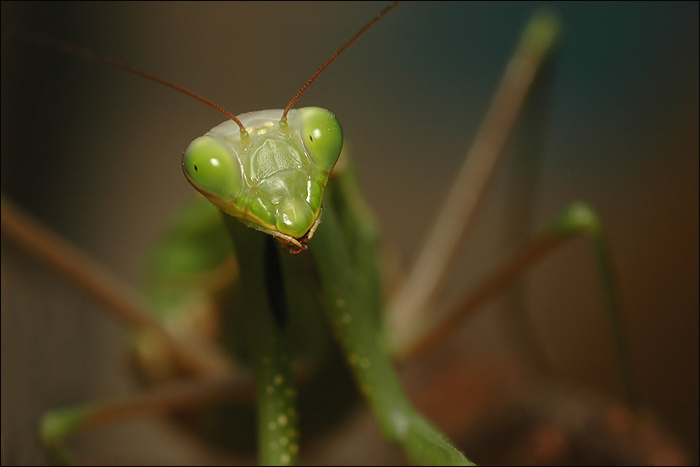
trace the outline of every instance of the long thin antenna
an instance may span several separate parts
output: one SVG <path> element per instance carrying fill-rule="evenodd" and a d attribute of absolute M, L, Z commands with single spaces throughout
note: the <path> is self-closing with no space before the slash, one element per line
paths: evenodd
<path fill-rule="evenodd" d="M 93 51 L 87 48 L 62 40 L 58 39 L 46 34 L 13 26 L 7 33 L 12 36 L 21 37 L 34 42 L 41 46 L 50 47 L 69 54 L 75 55 L 79 57 L 99 61 L 171 88 L 195 99 L 223 114 L 238 124 L 242 134 L 247 134 L 244 125 L 229 111 L 207 99 L 183 87 L 130 65 L 110 57 Z M 3 31 L 3 35 L 7 32 Z"/>
<path fill-rule="evenodd" d="M 285 108 L 282 117 L 282 121 L 286 120 L 287 114 L 299 98 L 316 78 L 348 47 L 363 34 L 398 4 L 400 2 L 396 1 L 381 12 L 372 20 L 361 29 L 332 55 L 314 74 L 301 88 L 290 101 Z"/>

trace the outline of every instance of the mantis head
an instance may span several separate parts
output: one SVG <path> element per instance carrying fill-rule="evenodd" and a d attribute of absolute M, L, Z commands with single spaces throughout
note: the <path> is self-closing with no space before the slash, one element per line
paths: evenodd
<path fill-rule="evenodd" d="M 320 221 L 322 197 L 331 172 L 340 154 L 343 140 L 342 129 L 336 117 L 329 111 L 315 106 L 290 111 L 284 119 L 282 110 L 271 110 L 247 113 L 238 117 L 245 130 L 240 130 L 235 121 L 224 122 L 191 143 L 183 153 L 182 162 L 183 172 L 192 186 L 223 211 L 252 227 L 277 237 L 293 254 L 304 250 Z"/>

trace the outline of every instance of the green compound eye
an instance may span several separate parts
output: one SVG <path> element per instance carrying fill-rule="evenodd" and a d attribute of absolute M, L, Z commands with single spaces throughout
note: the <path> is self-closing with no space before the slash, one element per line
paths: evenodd
<path fill-rule="evenodd" d="M 313 107 L 299 109 L 302 118 L 301 129 L 301 135 L 305 146 L 317 164 L 318 163 L 325 172 L 330 173 L 336 163 L 342 147 L 343 141 L 342 129 L 336 117 L 329 111 L 321 108 Z"/>
<path fill-rule="evenodd" d="M 182 160 L 183 170 L 188 180 L 196 190 L 208 197 L 213 196 L 226 200 L 234 198 L 238 194 L 242 183 L 240 166 L 236 156 L 223 144 L 210 136 L 203 136 L 194 140 L 187 148 L 183 154 Z"/>

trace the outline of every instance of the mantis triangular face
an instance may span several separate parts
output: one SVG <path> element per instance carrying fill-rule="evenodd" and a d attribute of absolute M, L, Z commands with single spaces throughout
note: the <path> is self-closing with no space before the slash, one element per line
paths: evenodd
<path fill-rule="evenodd" d="M 234 121 L 224 122 L 192 142 L 184 152 L 182 160 L 183 170 L 188 180 L 195 188 L 223 211 L 252 227 L 277 237 L 293 253 L 306 249 L 306 243 L 312 236 L 320 220 L 322 198 L 331 172 L 340 154 L 343 138 L 339 122 L 329 110 L 313 107 L 289 111 L 287 120 L 281 120 L 283 110 L 268 110 L 244 114 L 239 117 L 247 132 L 241 132 Z"/>

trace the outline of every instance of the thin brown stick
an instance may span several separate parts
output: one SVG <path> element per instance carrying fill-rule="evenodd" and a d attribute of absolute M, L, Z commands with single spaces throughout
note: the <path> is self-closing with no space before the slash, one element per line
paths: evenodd
<path fill-rule="evenodd" d="M 109 424 L 121 421 L 171 413 L 185 409 L 197 407 L 220 400 L 247 400 L 254 397 L 253 390 L 252 377 L 242 379 L 232 375 L 208 379 L 194 379 L 173 381 L 136 394 L 64 407 L 47 412 L 41 419 L 40 434 L 45 447 L 54 461 L 63 465 L 72 465 L 77 463 L 75 458 L 65 445 L 65 441 L 74 435 Z"/>
<path fill-rule="evenodd" d="M 558 24 L 551 15 L 541 15 L 530 22 L 516 51 L 510 60 L 490 107 L 443 206 L 405 283 L 391 305 L 389 315 L 392 341 L 411 341 L 421 332 L 430 302 L 439 290 L 452 266 L 456 248 L 471 226 L 477 209 L 483 201 L 502 151 L 535 77 L 545 58 L 553 47 L 558 31 Z"/>
<path fill-rule="evenodd" d="M 110 274 L 88 255 L 47 229 L 4 197 L 2 196 L 1 225 L 2 235 L 12 240 L 28 254 L 51 268 L 69 283 L 83 292 L 99 306 L 106 310 L 123 325 L 134 330 L 147 329 L 163 340 L 169 347 L 173 355 L 184 368 L 200 376 L 222 375 L 232 371 L 233 365 L 223 353 L 201 342 L 184 342 L 172 336 L 152 317 L 133 290 Z"/>
<path fill-rule="evenodd" d="M 231 376 L 209 380 L 193 380 L 172 382 L 138 394 L 116 398 L 111 400 L 86 404 L 89 412 L 81 429 L 92 429 L 118 421 L 168 413 L 179 410 L 200 406 L 207 403 L 222 399 L 243 401 L 248 402 L 254 398 L 254 386 L 251 375 L 246 378 L 239 378 Z"/>
<path fill-rule="evenodd" d="M 409 360 L 432 348 L 438 343 L 454 332 L 455 327 L 473 315 L 479 308 L 501 293 L 528 268 L 572 237 L 545 234 L 525 247 L 522 251 L 510 258 L 489 277 L 484 280 L 476 287 L 474 292 L 461 299 L 453 310 L 435 324 L 426 332 L 410 341 L 402 342 L 401 346 L 394 349 L 396 358 L 403 360 Z"/>

